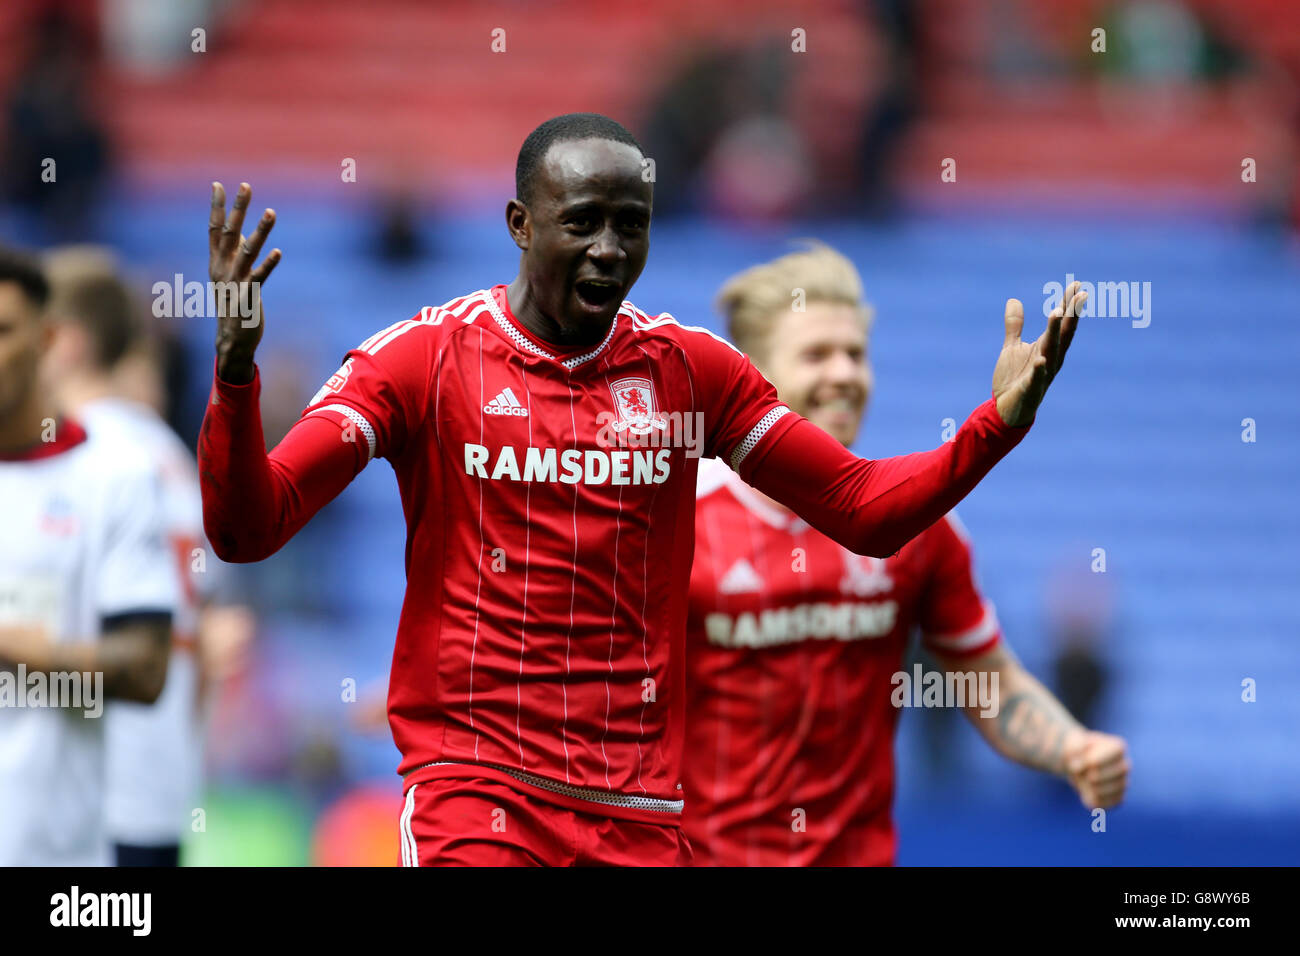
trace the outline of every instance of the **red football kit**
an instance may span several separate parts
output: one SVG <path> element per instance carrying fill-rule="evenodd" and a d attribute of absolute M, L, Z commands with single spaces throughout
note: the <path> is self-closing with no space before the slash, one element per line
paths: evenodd
<path fill-rule="evenodd" d="M 691 579 L 686 660 L 688 723 L 682 773 L 688 798 L 682 820 L 698 865 L 884 865 L 893 863 L 896 841 L 891 812 L 894 782 L 893 739 L 899 710 L 890 701 L 909 637 L 915 628 L 926 646 L 951 657 L 982 655 L 1001 640 L 995 613 L 976 585 L 969 539 L 954 514 L 945 516 L 886 560 L 854 554 L 786 510 L 766 501 L 719 462 L 704 462 L 700 469 L 696 555 Z"/>
<path fill-rule="evenodd" d="M 678 827 L 684 798 L 680 772 L 685 717 L 684 668 L 687 592 L 694 545 L 696 475 L 700 457 L 722 457 L 742 476 L 854 551 L 890 555 L 952 508 L 1028 430 L 1004 425 L 991 399 L 976 409 L 951 442 L 925 453 L 872 461 L 860 459 L 785 406 L 747 357 L 713 334 L 622 304 L 605 338 L 596 346 L 564 349 L 533 337 L 513 316 L 501 285 L 454 299 L 373 335 L 349 354 L 277 448 L 266 454 L 258 409 L 259 379 L 238 387 L 216 378 L 198 446 L 206 531 L 223 560 L 257 561 L 275 552 L 374 457 L 387 458 L 396 473 L 407 524 L 406 589 L 393 660 L 387 709 L 407 788 L 440 779 L 493 781 L 529 798 L 591 816 Z M 443 825 L 438 803 L 416 800 L 410 809 L 430 832 Z M 403 839 L 414 837 L 413 863 L 438 862 L 403 816 Z M 497 822 L 485 818 L 471 831 L 442 834 L 472 843 Z M 648 850 L 644 862 L 679 862 L 677 848 L 667 857 Z"/>

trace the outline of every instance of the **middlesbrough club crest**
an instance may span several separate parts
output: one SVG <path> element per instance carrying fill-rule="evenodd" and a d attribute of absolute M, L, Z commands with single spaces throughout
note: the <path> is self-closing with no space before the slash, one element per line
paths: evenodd
<path fill-rule="evenodd" d="M 861 597 L 866 597 L 891 590 L 894 583 L 888 572 L 886 560 L 874 557 L 858 555 L 841 548 L 845 566 L 845 573 L 840 583 L 841 592 Z"/>
<path fill-rule="evenodd" d="M 627 377 L 610 384 L 617 415 L 611 426 L 617 434 L 629 430 L 635 434 L 646 434 L 656 429 L 661 430 L 668 428 L 666 418 L 657 410 L 653 384 L 649 378 L 639 377 Z"/>

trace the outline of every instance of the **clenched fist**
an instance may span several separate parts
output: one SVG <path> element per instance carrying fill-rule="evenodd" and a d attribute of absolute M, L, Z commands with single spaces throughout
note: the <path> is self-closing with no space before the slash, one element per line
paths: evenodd
<path fill-rule="evenodd" d="M 1110 808 L 1120 803 L 1124 797 L 1131 765 L 1128 758 L 1126 741 L 1121 737 L 1094 731 L 1080 730 L 1066 738 L 1062 751 L 1067 780 L 1076 791 L 1084 805 L 1089 808 Z"/>

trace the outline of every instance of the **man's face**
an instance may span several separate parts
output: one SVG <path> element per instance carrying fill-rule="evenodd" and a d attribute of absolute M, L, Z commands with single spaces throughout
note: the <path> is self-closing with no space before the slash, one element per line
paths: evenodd
<path fill-rule="evenodd" d="M 652 197 L 652 185 L 642 177 L 642 154 L 629 145 L 598 139 L 559 142 L 550 148 L 539 170 L 526 217 L 522 206 L 512 202 L 507 215 L 514 238 L 524 251 L 522 267 L 540 312 L 558 325 L 563 338 L 586 339 L 595 330 L 606 329 L 644 267 L 648 255 Z"/>
<path fill-rule="evenodd" d="M 848 447 L 855 440 L 873 385 L 872 369 L 868 360 L 866 323 L 859 311 L 847 305 L 810 302 L 803 313 L 781 310 L 770 327 L 763 359 L 755 361 L 791 410 L 807 418 Z"/>
<path fill-rule="evenodd" d="M 29 299 L 16 282 L 0 281 L 0 419 L 8 417 L 25 402 L 34 387 L 41 358 L 50 341 L 50 330 L 47 323 L 42 321 L 39 307 Z"/>

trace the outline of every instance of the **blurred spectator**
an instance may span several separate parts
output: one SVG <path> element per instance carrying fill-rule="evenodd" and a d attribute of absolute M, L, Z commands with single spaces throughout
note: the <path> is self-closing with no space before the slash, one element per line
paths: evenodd
<path fill-rule="evenodd" d="M 1098 65 L 1107 72 L 1149 82 L 1189 82 L 1202 71 L 1205 40 L 1196 17 L 1185 5 L 1175 0 L 1141 0 L 1135 3 L 1124 3 L 1112 8 L 1104 19 L 1108 24 L 1107 56 L 1098 59 Z"/>
<path fill-rule="evenodd" d="M 169 0 L 165 3 L 154 0 L 102 0 L 106 53 L 118 64 L 140 74 L 162 73 L 181 65 L 192 53 L 193 30 L 199 27 L 209 31 L 221 10 L 233 6 L 231 0 Z"/>
<path fill-rule="evenodd" d="M 419 261 L 426 253 L 419 229 L 416 202 L 413 194 L 409 190 L 396 189 L 380 195 L 376 209 L 376 232 L 374 250 L 378 258 L 384 263 L 391 266 L 406 266 Z"/>
<path fill-rule="evenodd" d="M 423 231 L 424 226 L 435 219 L 436 213 L 421 197 L 420 184 L 429 182 L 430 176 L 428 169 L 418 169 L 408 163 L 402 163 L 389 171 L 383 178 L 380 186 L 370 205 L 373 232 L 369 238 L 367 251 L 378 259 L 381 264 L 396 268 L 412 266 L 426 259 L 431 251 Z"/>
<path fill-rule="evenodd" d="M 804 145 L 798 134 L 783 117 L 768 114 L 739 121 L 725 131 L 709 155 L 704 172 L 708 212 L 739 222 L 778 221 L 792 217 L 804 210 L 811 197 L 814 183 L 813 171 Z"/>
<path fill-rule="evenodd" d="M 684 65 L 669 79 L 663 90 L 650 106 L 643 141 L 656 166 L 654 203 L 656 217 L 661 218 L 693 212 L 696 204 L 696 178 L 716 140 L 738 110 L 737 99 L 744 95 L 744 83 L 735 79 L 742 71 L 744 54 L 736 50 L 703 47 L 687 53 Z"/>
<path fill-rule="evenodd" d="M 55 240 L 84 238 L 94 227 L 94 218 L 109 170 L 109 142 L 89 96 L 92 64 L 98 59 L 95 38 L 59 6 L 45 11 L 36 23 L 28 60 L 16 81 L 5 108 L 6 146 L 2 186 L 6 198 L 41 218 Z"/>
<path fill-rule="evenodd" d="M 903 719 L 911 720 L 917 728 L 921 756 L 928 789 L 944 789 L 958 785 L 967 772 L 968 751 L 963 749 L 958 727 L 965 722 L 956 708 L 946 707 L 911 708 Z M 941 672 L 945 669 L 943 664 L 923 647 L 919 640 L 911 640 L 900 671 L 911 674 L 918 663 L 924 673 Z"/>
<path fill-rule="evenodd" d="M 1109 681 L 1110 669 L 1105 658 L 1105 646 L 1114 628 L 1114 599 L 1111 579 L 1106 571 L 1093 571 L 1088 565 L 1080 567 L 1072 560 L 1061 565 L 1049 578 L 1046 597 L 1047 623 L 1053 646 L 1053 684 L 1058 697 L 1073 716 L 1086 726 L 1099 725 L 1098 715 Z"/>
<path fill-rule="evenodd" d="M 912 0 L 870 0 L 867 4 L 884 45 L 887 68 L 867 109 L 859 154 L 860 167 L 859 192 L 867 214 L 888 214 L 894 207 L 897 199 L 892 185 L 891 168 L 904 136 L 918 113 L 918 57 L 921 46 L 916 5 Z"/>

